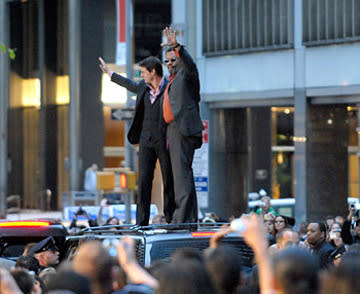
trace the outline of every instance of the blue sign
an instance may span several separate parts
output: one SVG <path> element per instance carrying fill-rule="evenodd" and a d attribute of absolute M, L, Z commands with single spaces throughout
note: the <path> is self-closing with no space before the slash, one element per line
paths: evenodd
<path fill-rule="evenodd" d="M 197 192 L 208 192 L 208 177 L 194 177 L 195 187 Z"/>

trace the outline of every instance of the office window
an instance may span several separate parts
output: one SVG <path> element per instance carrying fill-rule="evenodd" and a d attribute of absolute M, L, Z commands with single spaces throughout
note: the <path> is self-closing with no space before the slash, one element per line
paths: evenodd
<path fill-rule="evenodd" d="M 334 43 L 340 43 L 356 41 L 360 40 L 360 0 L 303 0 L 303 41 L 305 45 L 318 45 Z"/>
<path fill-rule="evenodd" d="M 256 51 L 270 50 L 286 48 L 291 48 L 293 41 L 293 33 L 292 28 L 293 24 L 293 0 L 203 0 L 203 52 L 205 56 L 220 55 Z"/>

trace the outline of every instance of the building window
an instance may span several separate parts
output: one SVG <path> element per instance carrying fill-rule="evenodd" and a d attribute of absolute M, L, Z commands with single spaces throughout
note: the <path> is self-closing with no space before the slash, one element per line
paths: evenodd
<path fill-rule="evenodd" d="M 272 185 L 272 192 L 273 198 L 287 198 L 294 197 L 295 193 L 294 178 L 294 152 L 295 150 L 293 138 L 294 134 L 294 107 L 272 107 Z"/>
<path fill-rule="evenodd" d="M 342 43 L 360 40 L 360 0 L 303 0 L 303 41 L 305 45 L 318 45 L 334 43 Z"/>
<path fill-rule="evenodd" d="M 246 52 L 280 49 L 292 47 L 293 41 L 293 0 L 203 0 L 203 53 L 207 56 L 231 54 Z"/>

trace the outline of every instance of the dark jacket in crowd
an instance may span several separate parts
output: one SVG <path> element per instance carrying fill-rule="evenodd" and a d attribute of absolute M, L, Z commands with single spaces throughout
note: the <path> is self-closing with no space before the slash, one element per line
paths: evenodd
<path fill-rule="evenodd" d="M 332 261 L 331 256 L 330 258 L 331 253 L 336 249 L 329 243 L 325 241 L 327 240 L 323 240 L 319 245 L 314 248 L 313 249 L 313 254 L 317 255 L 319 258 L 320 266 L 323 270 L 323 268 L 327 268 Z"/>

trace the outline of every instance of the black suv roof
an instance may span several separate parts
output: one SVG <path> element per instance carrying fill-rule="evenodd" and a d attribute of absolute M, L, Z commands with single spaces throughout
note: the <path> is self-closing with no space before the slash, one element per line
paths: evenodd
<path fill-rule="evenodd" d="M 68 234 L 66 228 L 60 223 L 52 219 L 36 219 L 32 220 L 4 221 L 0 221 L 0 257 L 15 260 L 21 255 L 27 243 L 36 243 L 44 239 L 49 236 L 53 236 L 57 245 L 60 249 L 60 255 L 64 253 L 64 245 L 65 239 Z"/>
<path fill-rule="evenodd" d="M 100 240 L 109 250 L 110 254 L 114 254 L 116 242 L 126 235 L 135 239 L 136 247 L 136 256 L 140 264 L 149 265 L 156 260 L 169 260 L 173 252 L 179 248 L 190 247 L 202 250 L 208 248 L 210 238 L 220 229 L 221 223 L 211 224 L 208 223 L 204 224 L 198 224 L 153 225 L 145 227 L 130 225 L 91 227 L 82 230 L 79 234 L 67 237 L 65 246 L 68 252 L 69 259 L 81 242 L 88 240 Z M 252 266 L 253 256 L 254 256 L 252 251 L 241 237 L 234 233 L 230 233 L 220 242 L 233 246 L 241 258 L 243 266 Z"/>

